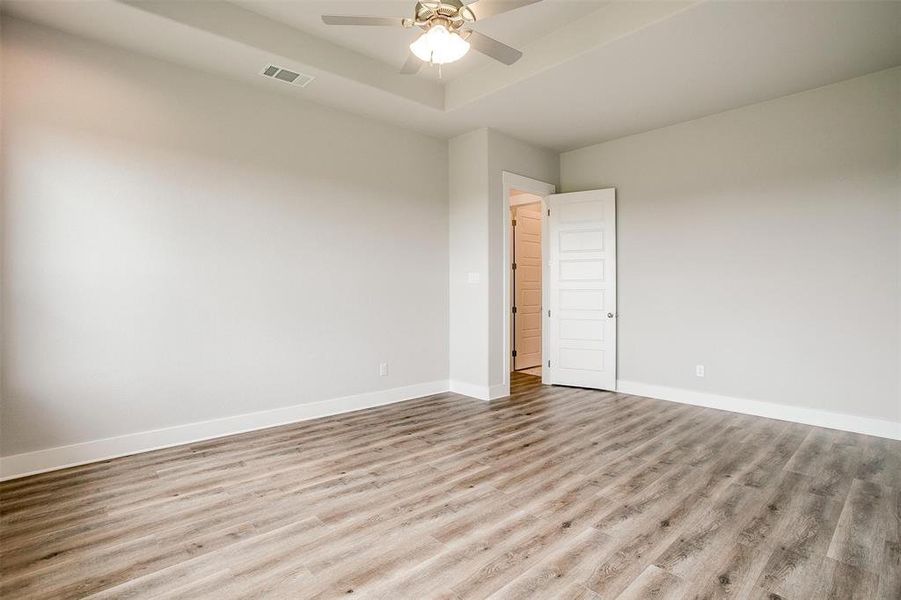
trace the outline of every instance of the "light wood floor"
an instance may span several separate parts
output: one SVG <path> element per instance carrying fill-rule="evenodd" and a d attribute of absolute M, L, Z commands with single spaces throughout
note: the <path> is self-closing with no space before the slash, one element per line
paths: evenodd
<path fill-rule="evenodd" d="M 540 386 L 536 377 L 513 374 L 513 397 L 489 404 L 449 394 L 104 462 L 0 484 L 2 598 L 285 598 L 355 597 L 397 599 L 453 598 L 654 599 L 663 598 L 836 599 L 899 600 L 901 590 L 901 443 L 892 441 L 612 393 Z"/>

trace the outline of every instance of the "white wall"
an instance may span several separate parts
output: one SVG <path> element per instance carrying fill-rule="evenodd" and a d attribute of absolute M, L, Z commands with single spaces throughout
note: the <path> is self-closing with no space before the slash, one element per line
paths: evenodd
<path fill-rule="evenodd" d="M 502 388 L 504 373 L 504 280 L 503 237 L 509 214 L 508 200 L 504 196 L 502 173 L 506 171 L 556 184 L 559 173 L 559 161 L 556 154 L 548 150 L 534 147 L 490 129 L 481 129 L 453 138 L 449 143 L 450 205 L 450 374 L 452 390 L 485 399 L 504 395 Z M 469 282 L 469 273 L 478 273 L 478 282 Z"/>
<path fill-rule="evenodd" d="M 895 69 L 729 112 L 565 153 L 561 158 L 561 181 L 564 191 L 616 186 L 618 214 L 619 379 L 900 422 L 899 369 L 901 194 L 899 144 L 901 140 L 901 70 Z M 706 379 L 695 377 L 696 364 L 706 365 Z"/>
<path fill-rule="evenodd" d="M 447 142 L 248 86 L 5 18 L 2 38 L 3 355 L 2 455 L 8 455 L 112 436 L 371 391 L 448 379 L 448 251 Z M 377 375 L 380 361 L 390 362 L 389 377 Z"/>

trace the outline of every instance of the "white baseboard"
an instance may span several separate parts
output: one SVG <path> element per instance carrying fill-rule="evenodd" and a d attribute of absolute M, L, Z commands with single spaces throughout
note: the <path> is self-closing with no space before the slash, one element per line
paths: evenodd
<path fill-rule="evenodd" d="M 851 415 L 829 411 L 740 398 L 637 382 L 617 380 L 617 392 L 706 407 L 827 428 L 853 432 L 892 439 L 901 440 L 901 422 Z"/>
<path fill-rule="evenodd" d="M 491 389 L 487 386 L 478 385 L 454 380 L 450 380 L 449 384 L 449 388 L 451 392 L 467 396 L 481 400 L 487 401 L 491 399 Z"/>
<path fill-rule="evenodd" d="M 477 399 L 487 401 L 498 399 L 509 395 L 509 387 L 503 384 L 489 386 L 477 385 L 459 381 L 451 380 L 449 385 L 451 392 L 471 397 Z"/>
<path fill-rule="evenodd" d="M 250 431 L 379 406 L 448 391 L 448 380 L 429 382 L 280 408 L 124 435 L 8 456 L 0 457 L 0 481 L 128 455 Z"/>
<path fill-rule="evenodd" d="M 379 406 L 449 391 L 486 401 L 507 394 L 503 386 L 480 386 L 457 381 L 438 380 L 424 383 L 205 421 L 29 452 L 0 458 L 0 481 L 188 443 Z M 621 380 L 616 383 L 618 392 L 829 428 L 901 440 L 901 423 L 822 410 L 744 399 L 670 387 Z"/>

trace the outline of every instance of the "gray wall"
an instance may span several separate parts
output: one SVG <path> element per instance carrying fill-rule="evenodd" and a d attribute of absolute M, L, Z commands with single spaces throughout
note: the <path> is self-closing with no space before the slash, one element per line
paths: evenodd
<path fill-rule="evenodd" d="M 468 384 L 488 386 L 488 325 L 487 298 L 489 262 L 488 257 L 488 215 L 487 130 L 479 129 L 449 140 L 449 376 L 451 380 Z M 473 283 L 468 281 L 469 273 L 479 273 L 479 282 Z"/>
<path fill-rule="evenodd" d="M 173 425 L 447 378 L 448 248 L 447 159 L 446 142 L 251 87 L 4 18 L 2 50 L 3 343 L 2 455 L 11 454 Z M 378 377 L 378 363 L 390 362 L 389 377 Z"/>
<path fill-rule="evenodd" d="M 901 106 L 901 70 L 895 69 L 729 112 L 565 153 L 561 158 L 561 181 L 564 191 L 616 186 L 618 214 L 619 379 L 901 421 L 899 390 L 899 242 Z M 706 379 L 695 377 L 695 364 L 706 365 Z"/>
<path fill-rule="evenodd" d="M 508 171 L 556 185 L 559 174 L 559 156 L 548 150 L 535 147 L 493 130 L 483 128 L 456 137 L 449 141 L 450 207 L 450 379 L 455 390 L 484 398 L 502 395 L 504 330 L 503 282 L 504 278 L 503 235 L 509 216 L 509 203 L 503 196 L 502 172 Z M 468 273 L 478 273 L 479 282 L 469 282 Z"/>

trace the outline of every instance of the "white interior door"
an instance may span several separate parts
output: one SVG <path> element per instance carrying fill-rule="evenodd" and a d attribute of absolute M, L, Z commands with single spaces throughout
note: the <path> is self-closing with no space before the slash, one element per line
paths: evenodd
<path fill-rule="evenodd" d="M 542 273 L 541 232 L 542 224 L 540 203 L 533 203 L 514 206 L 513 249 L 516 268 L 513 274 L 514 286 L 513 295 L 516 311 L 513 315 L 514 329 L 514 370 L 521 370 L 541 365 L 542 290 L 541 277 Z"/>
<path fill-rule="evenodd" d="M 611 189 L 548 195 L 547 235 L 548 265 L 546 312 L 547 333 L 546 383 L 610 390 L 616 389 L 616 263 L 615 190 Z"/>

